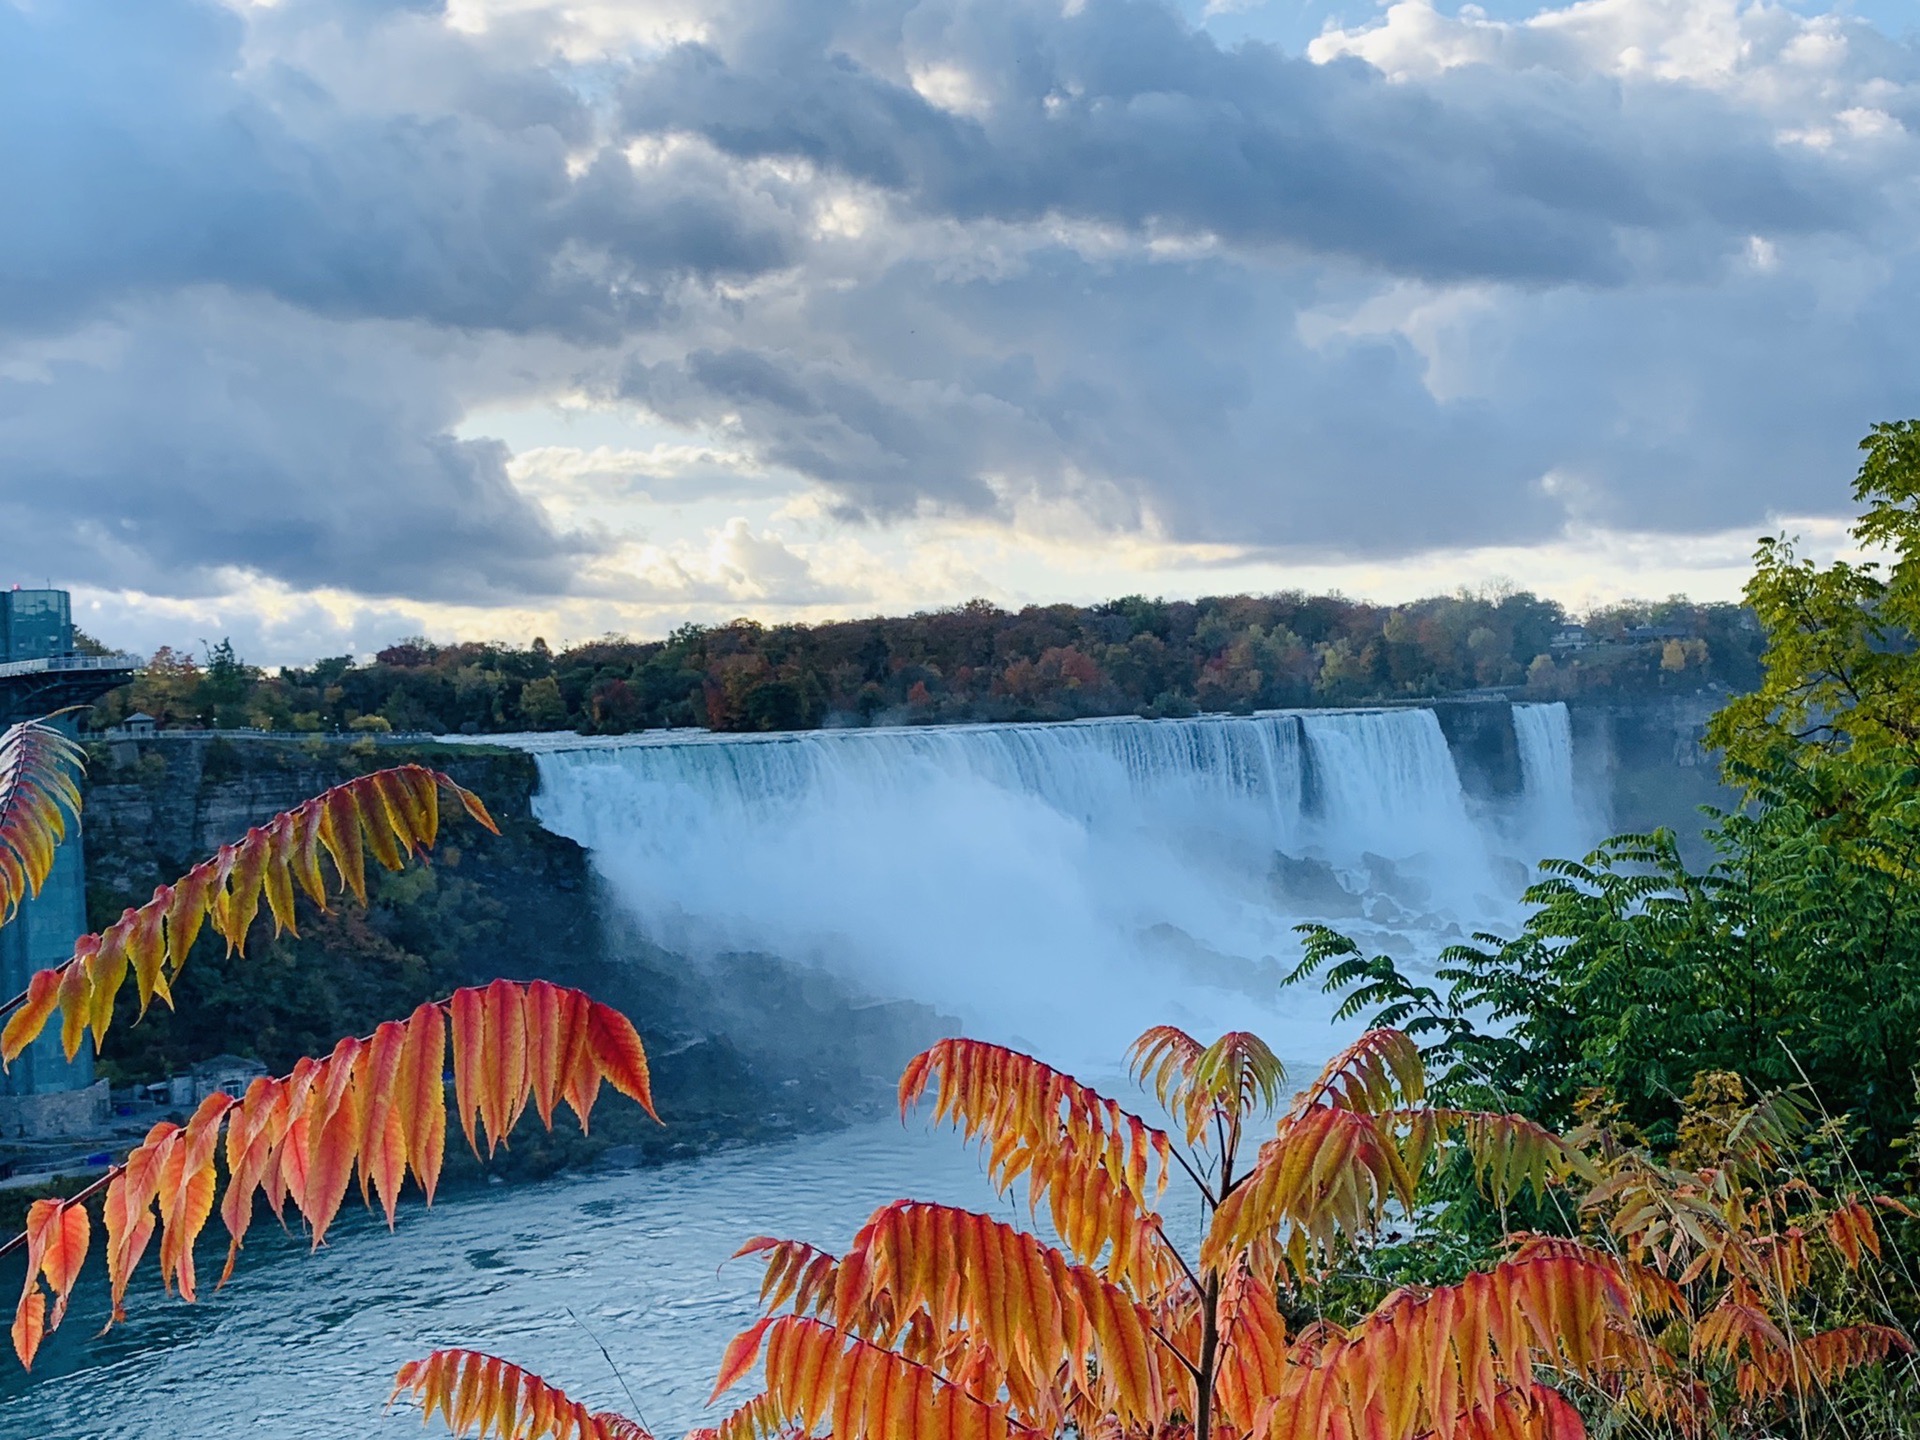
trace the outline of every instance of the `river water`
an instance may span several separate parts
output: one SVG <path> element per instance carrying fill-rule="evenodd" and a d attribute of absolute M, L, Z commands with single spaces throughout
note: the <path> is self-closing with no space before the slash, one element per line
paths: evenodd
<path fill-rule="evenodd" d="M 971 1148 L 917 1120 L 867 1123 L 851 1130 L 736 1151 L 657 1169 L 573 1177 L 446 1196 L 429 1213 L 409 1196 L 395 1231 L 351 1208 L 318 1254 L 260 1224 L 227 1289 L 190 1307 L 160 1292 L 150 1256 L 129 1300 L 130 1319 L 103 1336 L 105 1276 L 90 1265 L 65 1325 L 48 1341 L 30 1378 L 9 1363 L 0 1386 L 0 1435 L 15 1440 L 173 1440 L 243 1436 L 269 1440 L 342 1440 L 419 1434 L 415 1411 L 382 1412 L 397 1367 L 433 1348 L 458 1345 L 495 1352 L 541 1374 L 592 1406 L 634 1413 L 622 1380 L 660 1440 L 712 1419 L 704 1404 L 725 1343 L 754 1317 L 759 1271 L 753 1261 L 725 1262 L 746 1238 L 768 1232 L 840 1249 L 875 1207 L 908 1195 L 1024 1219 L 1024 1207 L 995 1197 Z M 216 1217 L 201 1248 L 202 1267 L 217 1275 L 223 1233 Z M 597 1347 L 603 1344 L 619 1364 L 616 1377 Z"/>

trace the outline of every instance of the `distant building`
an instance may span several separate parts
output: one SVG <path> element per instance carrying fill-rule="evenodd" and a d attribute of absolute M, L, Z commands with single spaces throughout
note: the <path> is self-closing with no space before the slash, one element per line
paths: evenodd
<path fill-rule="evenodd" d="M 1576 623 L 1563 626 L 1551 637 L 1549 644 L 1553 651 L 1581 651 L 1591 647 L 1592 642 L 1585 626 L 1581 624 Z"/>
<path fill-rule="evenodd" d="M 154 717 L 144 712 L 137 711 L 127 717 L 121 726 L 113 733 L 130 738 L 143 738 L 152 736 L 156 731 L 158 722 Z"/>
<path fill-rule="evenodd" d="M 195 1107 L 212 1094 L 222 1093 L 236 1099 L 242 1098 L 253 1080 L 267 1075 L 267 1068 L 257 1061 L 227 1053 L 193 1066 L 186 1074 L 171 1077 L 166 1086 L 168 1104 L 183 1108 Z"/>

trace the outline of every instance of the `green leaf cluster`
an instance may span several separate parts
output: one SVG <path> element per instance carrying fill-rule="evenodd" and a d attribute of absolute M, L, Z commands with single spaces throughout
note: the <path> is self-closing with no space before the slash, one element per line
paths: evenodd
<path fill-rule="evenodd" d="M 1763 539 L 1746 596 L 1765 634 L 1761 683 L 1717 714 L 1707 735 L 1747 802 L 1739 812 L 1709 812 L 1707 864 L 1690 867 L 1671 832 L 1616 836 L 1580 861 L 1549 860 L 1525 898 L 1533 911 L 1515 937 L 1483 936 L 1447 951 L 1431 985 L 1329 931 L 1313 931 L 1297 979 L 1320 974 L 1353 1013 L 1405 1028 L 1421 1040 L 1442 1087 L 1485 1104 L 1490 1094 L 1551 1125 L 1570 1122 L 1586 1091 L 1602 1090 L 1657 1142 L 1671 1143 L 1682 1099 L 1700 1071 L 1733 1071 L 1764 1091 L 1806 1082 L 1820 1105 L 1857 1128 L 1867 1164 L 1890 1167 L 1915 1120 L 1920 1033 L 1920 645 L 1920 421 L 1876 426 L 1854 491 L 1864 507 L 1854 538 L 1881 558 L 1814 565 L 1782 538 Z"/>

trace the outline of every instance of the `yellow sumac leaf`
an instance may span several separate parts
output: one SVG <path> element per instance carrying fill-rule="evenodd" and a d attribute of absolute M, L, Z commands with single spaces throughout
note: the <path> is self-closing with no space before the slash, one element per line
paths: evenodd
<path fill-rule="evenodd" d="M 546 980 L 536 979 L 526 989 L 527 1061 L 533 1101 L 544 1125 L 551 1126 L 553 1110 L 565 1083 L 575 1041 L 574 1030 L 584 1022 L 578 993 L 555 986 Z"/>
<path fill-rule="evenodd" d="M 403 867 L 404 859 L 401 847 L 381 792 L 383 776 L 377 772 L 349 783 L 340 788 L 350 795 L 368 848 L 383 867 L 391 872 Z"/>
<path fill-rule="evenodd" d="M 60 972 L 58 1000 L 62 1016 L 61 1042 L 66 1058 L 70 1061 L 77 1055 L 90 1017 L 89 977 L 86 970 L 86 960 L 91 958 L 91 948 L 98 945 L 97 937 L 83 937 L 83 943 L 89 946 L 89 953 L 67 963 Z"/>
<path fill-rule="evenodd" d="M 39 891 L 51 869 L 55 850 L 68 833 L 68 822 L 78 816 L 82 802 L 75 777 L 85 769 L 80 746 L 48 724 L 29 722 L 0 732 L 0 926 L 9 922 L 23 900 Z"/>
<path fill-rule="evenodd" d="M 101 934 L 97 949 L 81 962 L 86 973 L 89 1004 L 88 1025 L 93 1034 L 97 1053 L 111 1024 L 115 999 L 130 967 L 125 940 L 133 926 L 135 911 L 127 910 L 121 921 Z"/>
<path fill-rule="evenodd" d="M 168 967 L 176 975 L 183 966 L 208 916 L 214 895 L 220 882 L 219 867 L 217 861 L 206 861 L 191 870 L 170 888 L 166 905 L 166 935 Z"/>
<path fill-rule="evenodd" d="M 298 934 L 294 902 L 292 862 L 298 848 L 297 811 L 279 814 L 266 828 L 267 844 L 262 886 L 277 931 Z"/>
<path fill-rule="evenodd" d="M 155 994 L 171 999 L 163 971 L 166 958 L 164 914 L 171 898 L 171 887 L 157 888 L 151 901 L 136 912 L 127 937 L 128 956 L 134 970 L 140 1001 L 140 1015 L 144 1015 Z"/>
<path fill-rule="evenodd" d="M 358 807 L 354 794 L 348 786 L 340 786 L 329 791 L 323 796 L 319 831 L 321 841 L 331 858 L 340 881 L 363 906 L 366 902 L 365 857 Z"/>
<path fill-rule="evenodd" d="M 398 771 L 385 771 L 369 777 L 379 801 L 382 818 L 390 828 L 400 850 L 410 857 L 417 845 L 429 845 L 432 838 L 424 833 L 423 817 L 419 814 L 414 796 L 404 775 Z"/>
<path fill-rule="evenodd" d="M 244 954 L 246 938 L 259 909 L 272 842 L 269 832 L 264 827 L 253 827 L 233 847 L 223 847 L 220 855 L 227 868 L 227 887 L 223 905 L 216 905 L 214 912 L 217 927 L 227 942 L 228 952 Z"/>
<path fill-rule="evenodd" d="M 26 1001 L 9 1019 L 5 1028 L 0 1034 L 0 1058 L 10 1064 L 44 1028 L 58 1004 L 64 971 L 56 968 L 37 971 L 30 977 Z"/>

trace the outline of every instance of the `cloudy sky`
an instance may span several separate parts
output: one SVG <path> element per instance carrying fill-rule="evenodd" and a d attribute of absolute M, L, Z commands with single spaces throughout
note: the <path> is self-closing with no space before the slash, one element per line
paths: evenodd
<path fill-rule="evenodd" d="M 1309 0 L 0 0 L 0 580 L 68 584 L 90 629 L 137 648 L 233 635 L 248 658 L 274 662 L 375 647 L 399 635 L 571 639 L 736 616 L 813 618 L 944 605 L 1308 586 L 1392 599 L 1505 577 L 1579 605 L 1627 594 L 1735 594 L 1755 534 L 1785 525 L 1829 550 L 1842 538 L 1855 442 L 1873 420 L 1920 414 L 1920 12 L 1912 0 L 1589 0 L 1561 7 Z"/>

